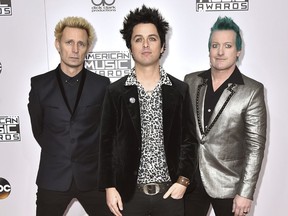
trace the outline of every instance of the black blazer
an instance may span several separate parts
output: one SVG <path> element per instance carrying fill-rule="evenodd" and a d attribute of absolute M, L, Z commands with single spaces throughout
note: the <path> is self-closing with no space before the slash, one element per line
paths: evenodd
<path fill-rule="evenodd" d="M 141 146 L 141 132 L 140 113 L 137 86 L 124 86 L 127 76 L 125 76 L 108 87 L 103 105 L 103 110 L 101 124 L 100 142 L 99 185 L 100 189 L 115 187 L 121 195 L 124 201 L 129 200 L 135 191 L 137 180 L 137 174 L 140 162 Z M 173 86 L 166 85 L 162 85 L 163 109 L 163 119 L 164 141 L 165 151 L 169 172 L 172 182 L 176 182 L 179 175 L 192 179 L 195 170 L 198 145 L 195 134 L 195 123 L 187 84 L 169 75 L 168 74 Z"/>
<path fill-rule="evenodd" d="M 81 95 L 79 94 L 74 111 L 69 111 L 62 87 L 59 68 L 38 76 L 31 78 L 31 90 L 29 94 L 29 100 L 28 107 L 32 125 L 33 135 L 41 147 L 41 155 L 39 168 L 37 178 L 37 183 L 38 187 L 51 190 L 64 191 L 68 189 L 71 183 L 73 177 L 80 190 L 88 190 L 97 188 L 98 147 L 99 143 L 99 131 L 98 129 L 100 121 L 101 108 L 106 88 L 110 83 L 109 79 L 96 74 L 84 69 L 82 80 L 79 87 Z"/>

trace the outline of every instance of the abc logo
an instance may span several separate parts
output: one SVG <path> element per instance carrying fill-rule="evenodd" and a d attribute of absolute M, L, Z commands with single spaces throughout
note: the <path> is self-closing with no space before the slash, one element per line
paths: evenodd
<path fill-rule="evenodd" d="M 6 179 L 0 177 L 0 199 L 4 199 L 8 197 L 11 191 L 11 187 L 9 183 Z"/>

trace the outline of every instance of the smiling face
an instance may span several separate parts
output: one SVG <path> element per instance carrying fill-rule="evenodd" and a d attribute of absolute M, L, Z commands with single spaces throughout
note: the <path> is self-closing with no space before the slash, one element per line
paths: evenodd
<path fill-rule="evenodd" d="M 148 66 L 159 64 L 159 59 L 161 54 L 164 50 L 163 46 L 162 48 L 161 46 L 161 42 L 157 29 L 154 24 L 148 23 L 142 23 L 134 26 L 132 35 L 131 40 L 131 50 L 135 63 L 135 65 Z"/>
<path fill-rule="evenodd" d="M 61 39 L 55 41 L 55 46 L 58 51 L 60 55 L 61 61 L 61 68 L 64 73 L 67 73 L 73 71 L 76 73 L 75 75 L 79 72 L 82 70 L 84 61 L 89 48 L 88 43 L 88 35 L 86 31 L 86 30 L 78 28 L 66 27 L 64 28 Z"/>
<path fill-rule="evenodd" d="M 217 30 L 213 32 L 211 39 L 210 53 L 209 54 L 211 67 L 212 71 L 216 71 L 233 72 L 236 65 L 237 58 L 240 56 L 241 51 L 237 51 L 236 44 L 236 33 L 232 30 Z"/>

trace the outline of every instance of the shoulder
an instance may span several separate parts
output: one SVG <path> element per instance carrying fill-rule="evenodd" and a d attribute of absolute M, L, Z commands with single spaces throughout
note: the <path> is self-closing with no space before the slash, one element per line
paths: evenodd
<path fill-rule="evenodd" d="M 167 73 L 167 75 L 172 83 L 173 84 L 178 85 L 182 86 L 180 85 L 185 85 L 185 83 L 177 78 L 173 76 L 172 75 Z"/>
<path fill-rule="evenodd" d="M 95 73 L 89 70 L 85 69 L 86 71 L 86 76 L 90 79 L 92 79 L 104 84 L 110 83 L 110 79 L 106 77 Z"/>
<path fill-rule="evenodd" d="M 56 71 L 56 69 L 50 71 L 37 75 L 36 75 L 32 77 L 31 78 L 31 79 L 36 80 L 45 78 L 50 77 L 55 75 Z"/>
<path fill-rule="evenodd" d="M 188 84 L 183 81 L 180 80 L 169 74 L 167 74 L 172 84 L 172 86 L 168 86 L 164 85 L 166 88 L 170 88 L 174 89 L 179 92 L 183 96 L 187 94 L 188 90 L 189 89 Z"/>
<path fill-rule="evenodd" d="M 116 90 L 124 88 L 126 80 L 127 80 L 128 75 L 125 75 L 125 76 L 110 84 L 109 89 L 113 91 L 114 90 Z"/>
<path fill-rule="evenodd" d="M 241 73 L 244 83 L 245 88 L 246 87 L 255 88 L 264 88 L 264 85 L 260 82 L 243 74 Z"/>
<path fill-rule="evenodd" d="M 137 96 L 137 87 L 136 85 L 126 86 L 125 87 L 125 83 L 127 79 L 128 75 L 125 76 L 121 78 L 116 81 L 115 81 L 109 85 L 106 92 L 107 96 L 108 97 L 115 98 L 112 100 L 118 101 L 118 99 L 127 94 L 131 95 L 132 96 Z"/>
<path fill-rule="evenodd" d="M 194 72 L 187 74 L 184 78 L 184 82 L 185 82 L 189 85 L 191 90 L 193 89 L 194 90 L 196 89 L 198 85 L 202 84 L 204 81 L 204 79 L 202 75 L 206 76 L 204 75 L 210 71 L 208 70 L 204 70 L 206 71 L 200 71 Z"/>
<path fill-rule="evenodd" d="M 185 81 L 193 79 L 202 79 L 201 76 L 198 75 L 200 75 L 208 72 L 208 70 L 204 70 L 202 71 L 192 72 L 185 75 L 184 79 Z"/>
<path fill-rule="evenodd" d="M 55 79 L 56 79 L 56 69 L 49 71 L 42 74 L 41 74 L 31 77 L 31 83 L 34 84 L 45 85 L 45 83 L 48 83 Z"/>

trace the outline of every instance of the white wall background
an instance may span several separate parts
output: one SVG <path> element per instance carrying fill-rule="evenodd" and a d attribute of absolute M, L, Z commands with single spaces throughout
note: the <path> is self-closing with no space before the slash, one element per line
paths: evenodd
<path fill-rule="evenodd" d="M 250 215 L 261 216 L 286 216 L 288 185 L 287 153 L 288 149 L 287 116 L 288 105 L 285 87 L 288 79 L 286 61 L 287 63 L 288 35 L 287 12 L 288 2 L 283 0 L 266 1 L 260 0 L 250 0 L 250 6 L 249 11 L 235 12 L 196 12 L 196 0 L 171 1 L 163 0 L 145 0 L 140 2 L 131 0 L 116 0 L 114 4 L 116 11 L 112 12 L 90 12 L 93 5 L 91 0 L 36 0 L 24 1 L 12 0 L 13 15 L 8 17 L 0 16 L 0 61 L 2 68 L 0 75 L 0 116 L 11 115 L 18 115 L 20 118 L 21 142 L 0 142 L 0 177 L 7 179 L 12 187 L 11 196 L 0 201 L 0 216 L 20 216 L 35 215 L 36 186 L 35 182 L 38 166 L 40 149 L 32 135 L 27 108 L 28 98 L 30 87 L 30 77 L 55 68 L 59 62 L 59 57 L 54 47 L 54 28 L 58 21 L 67 16 L 83 16 L 94 25 L 98 39 L 93 51 L 127 51 L 126 47 L 119 32 L 124 17 L 130 10 L 140 6 L 144 3 L 148 6 L 159 8 L 163 15 L 171 25 L 171 31 L 167 39 L 168 47 L 162 61 L 166 71 L 182 80 L 185 74 L 195 71 L 209 68 L 208 49 L 207 44 L 210 28 L 219 15 L 232 17 L 241 28 L 243 33 L 244 47 L 239 67 L 243 73 L 265 84 L 269 123 L 267 144 L 264 162 L 257 188 L 253 209 Z M 85 212 L 76 200 L 67 212 L 67 216 L 84 216 Z M 213 211 L 209 216 L 214 216 Z"/>

